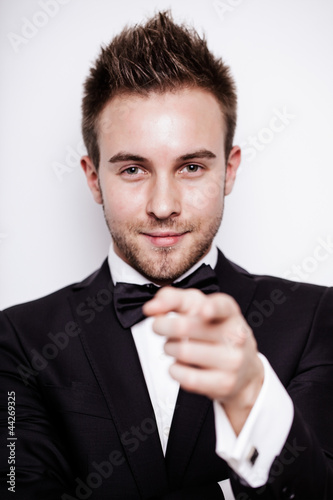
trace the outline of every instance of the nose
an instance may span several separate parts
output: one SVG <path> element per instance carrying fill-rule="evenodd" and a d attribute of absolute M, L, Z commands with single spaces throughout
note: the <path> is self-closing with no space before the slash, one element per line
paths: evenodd
<path fill-rule="evenodd" d="M 179 187 L 175 179 L 170 179 L 165 176 L 155 179 L 150 188 L 147 205 L 147 214 L 157 219 L 167 219 L 171 217 L 175 217 L 181 213 L 181 196 Z"/>

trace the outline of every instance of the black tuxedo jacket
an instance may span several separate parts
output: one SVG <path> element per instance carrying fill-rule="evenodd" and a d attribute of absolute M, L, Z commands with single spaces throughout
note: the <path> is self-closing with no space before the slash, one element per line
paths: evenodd
<path fill-rule="evenodd" d="M 3 433 L 1 451 L 1 497 L 29 500 L 82 499 L 179 499 L 204 500 L 224 498 L 217 482 L 230 477 L 236 500 L 267 499 L 333 500 L 333 474 L 331 466 L 333 455 L 333 289 L 294 283 L 276 278 L 252 275 L 232 264 L 220 253 L 216 270 L 222 291 L 235 297 L 255 334 L 259 349 L 268 359 L 294 401 L 295 417 L 287 442 L 272 466 L 268 483 L 260 489 L 250 489 L 215 453 L 215 435 L 212 402 L 207 398 L 180 390 L 169 437 L 166 456 L 162 453 L 154 413 L 131 332 L 122 328 L 115 316 L 113 305 L 113 286 L 107 262 L 94 274 L 81 283 L 70 286 L 39 300 L 7 309 L 0 317 L 1 361 L 1 424 Z M 14 392 L 16 415 L 14 441 L 8 431 L 7 400 L 11 395 L 11 409 Z M 15 453 L 15 495 L 8 491 L 10 477 L 8 459 L 13 448 Z"/>

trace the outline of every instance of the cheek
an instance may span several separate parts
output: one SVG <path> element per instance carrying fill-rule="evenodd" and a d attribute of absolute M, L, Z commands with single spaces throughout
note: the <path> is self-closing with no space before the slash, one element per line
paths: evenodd
<path fill-rule="evenodd" d="M 187 190 L 184 198 L 184 205 L 192 212 L 196 212 L 202 217 L 203 213 L 216 215 L 223 205 L 223 195 L 224 187 L 222 182 L 212 180 L 200 186 L 193 186 Z"/>
<path fill-rule="evenodd" d="M 104 207 L 107 214 L 110 217 L 114 220 L 124 221 L 128 221 L 132 220 L 140 215 L 144 206 L 144 202 L 142 194 L 138 193 L 133 190 L 127 190 L 123 186 L 118 188 L 114 185 L 112 189 L 103 190 Z"/>

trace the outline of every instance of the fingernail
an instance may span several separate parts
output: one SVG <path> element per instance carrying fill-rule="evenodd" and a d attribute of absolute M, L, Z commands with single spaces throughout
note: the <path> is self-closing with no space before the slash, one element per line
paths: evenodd
<path fill-rule="evenodd" d="M 172 333 L 173 329 L 172 329 L 169 321 L 166 321 L 165 319 L 162 321 L 158 321 L 156 331 L 156 333 L 158 333 L 161 335 L 168 336 Z M 153 327 L 154 329 L 154 326 Z"/>

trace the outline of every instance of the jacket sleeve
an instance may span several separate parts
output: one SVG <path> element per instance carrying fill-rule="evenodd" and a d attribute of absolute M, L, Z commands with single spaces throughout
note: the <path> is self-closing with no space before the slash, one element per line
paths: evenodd
<path fill-rule="evenodd" d="M 260 499 L 265 500 L 281 499 L 290 500 L 295 499 L 308 500 L 331 500 L 333 496 L 333 425 L 332 421 L 333 409 L 333 289 L 328 288 L 324 290 L 323 294 L 315 313 L 305 346 L 296 371 L 287 388 L 294 404 L 295 413 L 293 423 L 287 440 L 280 454 L 273 462 L 267 483 L 262 487 L 254 489 L 249 488 L 234 472 L 230 471 L 233 490 L 236 500 Z"/>
<path fill-rule="evenodd" d="M 4 313 L 0 313 L 0 416 L 1 438 L 0 463 L 0 497 L 5 499 L 10 498 L 15 498 L 19 500 L 59 500 L 63 492 L 69 489 L 69 485 L 71 474 L 69 465 L 65 459 L 60 440 L 52 426 L 50 417 L 41 396 L 33 369 L 28 361 L 17 337 L 15 330 Z M 27 373 L 22 372 L 23 366 Z"/>

